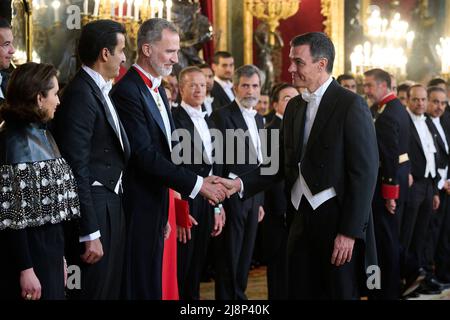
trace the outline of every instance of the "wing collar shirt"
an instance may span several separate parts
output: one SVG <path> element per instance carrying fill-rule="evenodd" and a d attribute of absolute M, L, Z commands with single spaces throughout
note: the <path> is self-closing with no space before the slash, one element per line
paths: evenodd
<path fill-rule="evenodd" d="M 334 187 L 329 188 L 317 193 L 318 194 L 313 195 L 304 178 L 301 172 L 301 162 L 298 163 L 299 172 L 299 176 L 291 190 L 291 201 L 294 207 L 298 210 L 302 196 L 305 196 L 314 211 L 316 209 L 323 203 L 336 196 L 336 193 Z M 333 79 L 330 76 L 329 79 L 312 94 L 307 91 L 302 94 L 302 98 L 307 102 L 306 116 L 303 146 L 303 153 L 305 152 L 310 133 L 322 98 Z"/>
<path fill-rule="evenodd" d="M 242 106 L 242 105 L 237 98 L 236 102 L 238 105 L 248 128 L 252 143 L 257 153 L 257 159 L 259 164 L 262 163 L 263 157 L 262 158 L 261 142 L 258 129 L 256 122 L 255 116 L 257 113 L 257 111 L 253 109 L 248 109 Z"/>
<path fill-rule="evenodd" d="M 230 81 L 224 81 L 219 78 L 216 76 L 215 75 L 214 79 L 224 90 L 228 97 L 229 97 L 230 101 L 232 101 L 236 98 L 235 97 L 233 90 L 233 83 Z"/>
<path fill-rule="evenodd" d="M 207 111 L 203 112 L 200 110 L 189 105 L 183 101 L 181 103 L 181 107 L 186 111 L 194 125 L 201 138 L 205 153 L 206 157 L 210 164 L 212 164 L 212 140 L 209 128 L 206 122 L 205 117 L 207 115 Z M 209 174 L 212 175 L 212 169 Z"/>
<path fill-rule="evenodd" d="M 204 103 L 205 108 L 207 112 L 208 116 L 210 116 L 213 110 L 212 109 L 212 104 L 215 98 L 209 95 L 207 96 L 206 97 Z"/>
<path fill-rule="evenodd" d="M 424 176 L 426 178 L 430 176 L 433 178 L 436 176 L 435 153 L 437 152 L 432 135 L 427 126 L 426 121 L 425 123 L 426 118 L 423 114 L 419 116 L 412 113 L 408 108 L 408 112 L 411 118 L 418 133 L 426 160 L 426 166 Z"/>

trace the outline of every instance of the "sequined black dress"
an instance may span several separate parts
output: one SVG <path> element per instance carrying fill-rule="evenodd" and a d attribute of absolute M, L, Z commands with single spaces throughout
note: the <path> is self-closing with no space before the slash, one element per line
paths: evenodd
<path fill-rule="evenodd" d="M 63 263 L 64 249 L 64 236 L 61 222 L 79 216 L 79 202 L 76 190 L 76 184 L 71 169 L 61 156 L 52 136 L 43 124 L 9 123 L 3 123 L 0 127 L 0 253 L 2 257 L 0 264 L 0 299 L 21 299 L 20 278 L 20 272 L 32 267 L 39 280 L 42 288 L 41 299 L 64 299 L 64 267 Z"/>

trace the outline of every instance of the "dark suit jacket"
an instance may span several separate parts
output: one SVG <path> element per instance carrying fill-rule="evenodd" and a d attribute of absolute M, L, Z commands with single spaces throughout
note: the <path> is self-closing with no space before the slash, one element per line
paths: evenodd
<path fill-rule="evenodd" d="M 450 161 L 450 153 L 447 152 L 444 141 L 438 131 L 437 128 L 431 118 L 427 117 L 428 126 L 435 140 L 437 152 L 436 157 L 436 164 L 437 168 L 441 168 L 442 169 L 449 165 Z M 449 146 L 450 140 L 450 134 L 448 124 L 445 118 L 441 117 L 440 121 L 444 132 L 446 141 Z M 447 178 L 450 176 L 449 172 L 445 178 Z"/>
<path fill-rule="evenodd" d="M 84 70 L 80 69 L 73 79 L 65 88 L 53 123 L 54 135 L 63 156 L 71 166 L 78 184 L 78 189 L 81 210 L 80 235 L 86 235 L 99 230 L 97 215 L 92 198 L 91 185 L 96 181 L 100 182 L 103 186 L 113 192 L 122 172 L 124 172 L 130 153 L 130 148 L 125 129 L 119 121 L 124 149 L 122 149 L 113 119 L 102 93 L 94 81 Z"/>
<path fill-rule="evenodd" d="M 410 118 L 408 113 L 405 108 L 397 98 L 387 103 L 383 112 L 379 114 L 375 108 L 374 115 L 376 119 L 375 124 L 380 160 L 380 176 L 379 174 L 380 183 L 384 185 L 398 185 L 407 177 L 402 177 L 409 169 L 403 170 L 399 170 L 400 166 L 410 166 L 409 161 L 399 165 L 399 156 L 403 154 L 408 153 L 409 149 L 410 131 Z M 401 186 L 400 188 L 401 198 L 405 198 L 407 190 Z"/>
<path fill-rule="evenodd" d="M 229 162 L 224 165 L 223 175 L 227 177 L 229 173 L 233 173 L 237 175 L 241 175 L 252 170 L 257 168 L 258 164 L 256 162 L 257 157 L 256 148 L 253 144 L 249 135 L 245 137 L 241 134 L 237 134 L 239 141 L 245 143 L 245 150 L 239 149 L 239 143 L 234 143 L 234 152 L 232 161 L 226 161 L 230 150 L 225 149 L 225 142 L 231 143 L 231 137 L 227 137 L 226 132 L 227 129 L 237 130 L 241 129 L 245 132 L 247 132 L 248 128 L 241 111 L 237 103 L 234 100 L 232 103 L 220 109 L 215 111 L 211 114 L 211 118 L 217 127 L 222 132 L 224 139 L 223 152 L 224 162 Z M 258 130 L 264 128 L 262 115 L 256 114 L 255 118 Z M 243 163 L 239 163 L 239 159 L 244 153 L 244 159 Z M 252 159 L 254 163 L 250 163 Z"/>
<path fill-rule="evenodd" d="M 4 71 L 0 71 L 0 72 L 2 76 L 2 82 L 0 86 L 1 89 L 4 96 L 6 97 L 6 92 L 7 86 L 9 79 L 9 73 L 8 73 Z M 4 98 L 0 98 L 0 106 L 2 105 L 5 100 Z M 0 116 L 0 123 L 2 122 L 2 118 Z"/>
<path fill-rule="evenodd" d="M 267 214 L 284 215 L 287 210 L 287 205 L 284 181 L 280 181 L 273 185 L 265 191 L 264 200 L 264 208 Z M 268 131 L 268 141 L 271 141 L 270 135 L 272 130 L 279 130 L 282 124 L 282 120 L 277 116 L 275 115 L 270 123 L 265 127 Z M 271 155 L 272 150 L 269 142 L 267 149 L 268 155 Z M 275 149 L 274 152 L 278 152 L 278 149 Z"/>
<path fill-rule="evenodd" d="M 201 141 L 199 134 L 187 112 L 181 106 L 174 109 L 172 113 L 175 125 L 177 129 L 185 129 L 189 134 L 190 139 L 189 144 L 191 155 L 189 163 L 184 163 L 183 166 L 193 172 L 203 177 L 207 177 L 212 168 L 214 175 L 221 176 L 222 172 L 222 165 L 216 163 L 210 164 L 203 156 L 205 150 L 203 142 L 200 146 L 194 143 L 194 139 Z M 214 123 L 206 114 L 205 120 L 209 129 L 215 129 Z M 214 155 L 214 149 L 213 151 L 213 157 Z"/>
<path fill-rule="evenodd" d="M 217 110 L 225 106 L 230 104 L 232 102 L 220 84 L 215 81 L 214 82 L 213 87 L 210 95 L 215 98 L 214 99 L 212 105 L 212 107 L 213 111 Z"/>
<path fill-rule="evenodd" d="M 280 169 L 276 176 L 259 176 L 260 169 L 242 177 L 245 193 L 251 194 L 284 177 L 288 194 L 299 175 L 298 164 L 301 160 L 301 171 L 313 195 L 328 188 L 334 187 L 341 210 L 337 232 L 349 236 L 366 241 L 366 265 L 376 263 L 371 205 L 378 172 L 379 160 L 375 131 L 372 118 L 369 109 L 363 99 L 357 95 L 342 87 L 334 80 L 327 89 L 322 99 L 306 146 L 306 150 L 302 150 L 305 118 L 307 104 L 300 95 L 290 100 L 285 111 L 282 130 L 280 136 Z"/>

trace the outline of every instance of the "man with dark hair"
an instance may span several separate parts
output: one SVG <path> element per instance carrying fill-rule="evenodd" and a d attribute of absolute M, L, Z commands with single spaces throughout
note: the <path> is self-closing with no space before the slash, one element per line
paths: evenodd
<path fill-rule="evenodd" d="M 211 117 L 223 135 L 225 144 L 222 153 L 225 158 L 222 176 L 233 178 L 257 168 L 262 162 L 263 148 L 259 134 L 259 129 L 263 129 L 263 119 L 254 109 L 259 100 L 261 85 L 261 78 L 260 71 L 255 65 L 244 65 L 237 69 L 234 75 L 233 81 L 236 98 L 231 104 L 213 112 Z M 216 299 L 225 300 L 246 299 L 245 293 L 257 231 L 258 224 L 264 216 L 263 203 L 263 194 L 261 193 L 242 201 L 235 195 L 223 203 L 227 214 L 227 224 L 222 235 L 217 238 L 218 250 L 218 258 L 216 262 L 216 282 L 215 289 Z M 230 132 L 243 144 L 231 145 Z M 229 159 L 232 152 L 233 158 Z"/>
<path fill-rule="evenodd" d="M 409 120 L 407 112 L 390 88 L 391 80 L 390 74 L 380 69 L 372 69 L 364 73 L 364 93 L 374 104 L 373 108 L 380 160 L 380 165 L 377 184 L 372 204 L 379 264 L 381 272 L 381 290 L 375 291 L 374 298 L 383 299 L 398 299 L 400 295 L 400 259 L 399 226 L 407 198 L 409 165 L 408 157 L 409 135 Z"/>
<path fill-rule="evenodd" d="M 13 44 L 13 35 L 12 31 L 11 26 L 7 20 L 3 18 L 0 18 L 0 105 L 5 98 L 8 79 L 10 74 L 5 71 L 10 67 L 11 60 L 15 51 Z"/>
<path fill-rule="evenodd" d="M 206 95 L 205 99 L 203 103 L 204 111 L 206 111 L 209 117 L 212 114 L 214 97 L 210 96 L 214 85 L 214 72 L 209 64 L 201 64 L 197 66 L 201 71 L 202 71 L 205 76 L 206 80 Z"/>
<path fill-rule="evenodd" d="M 355 93 L 357 93 L 357 86 L 355 78 L 351 75 L 347 74 L 342 74 L 338 76 L 336 80 L 340 85 L 349 90 Z"/>
<path fill-rule="evenodd" d="M 213 184 L 214 176 L 203 177 L 172 162 L 172 133 L 175 129 L 164 88 L 159 87 L 162 77 L 171 74 L 173 67 L 178 61 L 178 52 L 180 48 L 180 37 L 174 24 L 163 19 L 154 18 L 145 21 L 139 28 L 137 41 L 138 57 L 135 63 L 113 89 L 112 97 L 118 107 L 118 111 L 126 129 L 134 134 L 129 136 L 132 153 L 125 183 L 125 209 L 128 215 L 128 219 L 124 289 L 126 297 L 130 299 L 161 299 L 162 291 L 161 279 L 164 238 L 170 231 L 168 220 L 168 187 L 187 197 L 193 199 L 199 195 L 204 196 L 214 203 L 221 202 L 226 196 L 226 189 L 218 184 Z"/>
<path fill-rule="evenodd" d="M 411 256 L 422 267 L 426 267 L 426 242 L 429 230 L 429 225 L 433 212 L 439 208 L 440 202 L 438 190 L 439 166 L 439 150 L 437 147 L 437 133 L 433 132 L 431 119 L 425 117 L 428 100 L 426 88 L 419 83 L 410 87 L 408 94 L 408 112 L 410 116 L 410 128 L 411 136 L 409 146 L 409 157 L 411 162 L 410 179 L 412 183 L 409 190 L 407 205 L 402 221 L 400 237 L 401 242 L 407 254 Z M 428 281 L 424 281 L 417 292 L 425 294 L 438 294 L 441 290 L 438 284 L 433 284 Z"/>
<path fill-rule="evenodd" d="M 234 73 L 234 59 L 232 55 L 228 52 L 224 51 L 218 51 L 213 55 L 212 69 L 215 75 L 214 80 L 214 85 L 210 95 L 214 98 L 213 105 L 213 111 L 214 111 L 223 107 L 230 104 L 234 100 L 235 96 L 233 90 L 233 85 L 232 81 Z"/>
<path fill-rule="evenodd" d="M 402 105 L 406 107 L 407 105 L 407 93 L 411 85 L 410 83 L 401 83 L 397 88 L 397 96 L 400 101 L 402 104 Z"/>
<path fill-rule="evenodd" d="M 437 285 L 440 290 L 449 289 L 450 275 L 450 231 L 450 176 L 448 168 L 450 161 L 450 154 L 449 150 L 450 142 L 450 125 L 448 117 L 443 117 L 444 112 L 447 104 L 447 92 L 443 88 L 436 86 L 432 86 L 427 88 L 428 103 L 427 108 L 427 121 L 429 125 L 430 131 L 435 137 L 437 153 L 439 156 L 436 160 L 436 164 L 439 175 L 439 180 L 437 186 L 439 190 L 440 204 L 438 211 L 432 214 L 426 241 L 426 268 L 428 272 L 428 276 L 424 283 L 430 288 Z"/>
<path fill-rule="evenodd" d="M 97 20 L 86 25 L 82 29 L 78 47 L 78 53 L 83 66 L 65 88 L 55 119 L 55 136 L 62 154 L 71 166 L 78 184 L 78 189 L 81 207 L 81 217 L 74 241 L 79 242 L 80 248 L 75 247 L 68 257 L 69 264 L 79 265 L 81 269 L 81 292 L 69 291 L 73 296 L 82 299 L 118 299 L 120 294 L 125 241 L 125 217 L 122 207 L 122 179 L 125 167 L 130 154 L 128 139 L 109 94 L 113 81 L 119 74 L 120 67 L 125 61 L 125 30 L 121 24 L 110 20 Z"/>
<path fill-rule="evenodd" d="M 427 87 L 431 87 L 435 86 L 443 88 L 445 90 L 447 90 L 447 83 L 444 79 L 440 78 L 433 78 L 428 82 Z"/>
<path fill-rule="evenodd" d="M 294 214 L 288 238 L 288 297 L 300 299 L 360 299 L 359 276 L 367 270 L 363 266 L 377 265 L 374 243 L 371 204 L 379 162 L 374 125 L 366 104 L 361 97 L 341 87 L 331 76 L 335 54 L 334 45 L 324 33 L 312 32 L 295 37 L 291 42 L 289 71 L 293 77 L 294 85 L 308 89 L 303 94 L 290 100 L 285 111 L 279 144 L 280 152 L 280 169 L 276 175 L 262 174 L 264 167 L 243 175 L 239 179 L 222 181 L 232 191 L 241 191 L 242 196 L 247 197 L 281 179 L 285 178 L 285 188 L 288 194 L 288 210 Z"/>

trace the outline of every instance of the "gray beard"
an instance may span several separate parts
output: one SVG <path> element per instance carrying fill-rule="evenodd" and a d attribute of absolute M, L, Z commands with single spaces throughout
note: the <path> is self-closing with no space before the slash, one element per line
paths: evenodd
<path fill-rule="evenodd" d="M 251 97 L 253 98 L 243 98 L 239 100 L 239 101 L 244 107 L 249 109 L 253 108 L 257 105 L 258 101 L 258 99 Z"/>
<path fill-rule="evenodd" d="M 164 77 L 169 76 L 172 72 L 173 68 L 172 66 L 169 68 L 165 68 L 162 66 L 158 66 L 156 63 L 152 62 L 151 63 L 151 64 L 153 68 L 160 76 Z"/>

